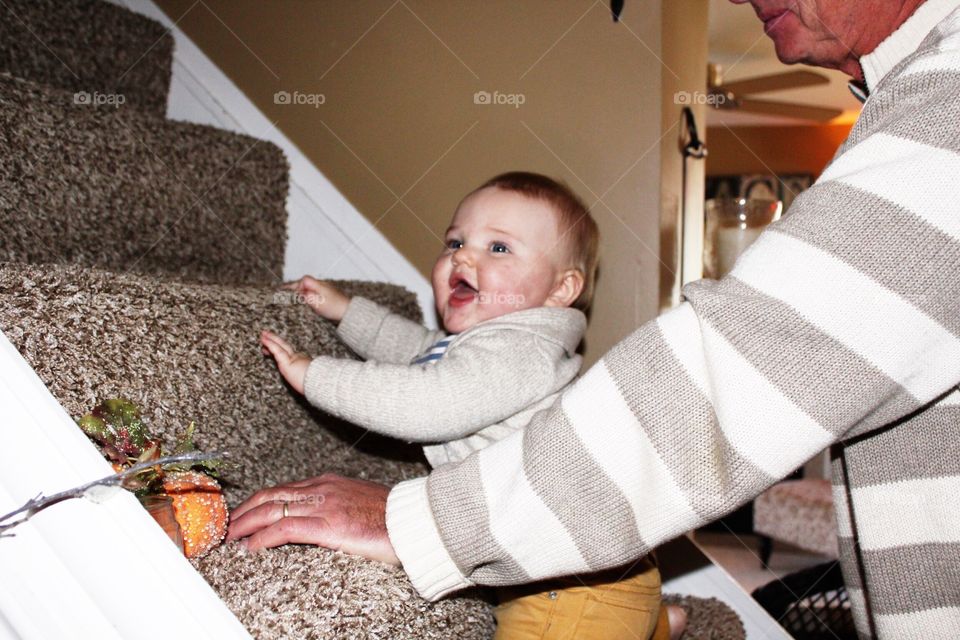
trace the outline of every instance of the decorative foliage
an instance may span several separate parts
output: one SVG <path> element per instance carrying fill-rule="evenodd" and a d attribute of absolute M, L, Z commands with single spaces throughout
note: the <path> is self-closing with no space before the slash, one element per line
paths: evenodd
<path fill-rule="evenodd" d="M 41 493 L 18 509 L 0 517 L 0 537 L 11 537 L 15 535 L 7 532 L 30 518 L 37 513 L 53 505 L 68 499 L 87 497 L 99 502 L 119 487 L 123 487 L 130 478 L 156 466 L 173 465 L 181 465 L 185 463 L 199 463 L 214 460 L 222 460 L 229 457 L 228 452 L 213 452 L 209 453 L 192 452 L 162 457 L 148 462 L 139 463 L 119 472 L 67 490 L 45 497 Z"/>
<path fill-rule="evenodd" d="M 197 451 L 194 441 L 195 425 L 192 421 L 180 435 L 172 451 L 165 450 L 159 440 L 150 433 L 136 404 L 123 397 L 103 401 L 77 421 L 84 433 L 95 442 L 115 470 L 115 474 L 48 497 L 39 495 L 17 510 L 0 518 L 0 537 L 7 535 L 7 531 L 27 520 L 36 513 L 63 500 L 81 497 L 102 498 L 105 489 L 121 487 L 135 492 L 138 496 L 169 495 L 173 500 L 175 514 L 183 535 L 185 552 L 191 557 L 202 555 L 220 543 L 226 531 L 227 509 L 219 484 L 213 478 L 222 467 L 229 454 L 225 452 L 204 453 Z M 191 481 L 185 485 L 184 478 Z"/>
<path fill-rule="evenodd" d="M 191 422 L 184 432 L 180 434 L 172 452 L 164 450 L 159 439 L 154 437 L 145 426 L 139 409 L 132 401 L 122 398 L 104 400 L 89 413 L 78 420 L 78 425 L 100 448 L 105 457 L 112 463 L 115 471 L 127 469 L 133 465 L 155 461 L 162 456 L 188 453 L 197 451 L 194 441 L 195 423 Z M 194 469 L 216 476 L 223 460 L 205 458 L 166 465 L 145 466 L 144 470 L 127 479 L 123 486 L 142 495 L 163 493 L 163 477 L 166 472 L 186 471 Z"/>

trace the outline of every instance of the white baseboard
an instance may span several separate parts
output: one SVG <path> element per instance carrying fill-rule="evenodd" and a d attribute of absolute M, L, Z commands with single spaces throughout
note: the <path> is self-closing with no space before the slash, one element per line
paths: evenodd
<path fill-rule="evenodd" d="M 170 30 L 175 40 L 175 48 L 167 118 L 208 125 L 241 133 L 272 142 L 282 149 L 290 163 L 290 192 L 287 202 L 288 234 L 283 277 L 289 280 L 308 274 L 327 279 L 352 279 L 388 282 L 403 286 L 416 293 L 428 326 L 436 328 L 432 290 L 428 281 L 336 188 L 315 166 L 173 22 L 152 0 L 107 0 L 158 21 Z"/>
<path fill-rule="evenodd" d="M 33 640 L 56 638 L 164 639 L 169 638 L 251 638 L 245 628 L 128 491 L 117 489 L 114 495 L 97 504 L 88 499 L 72 499 L 54 505 L 13 530 L 14 535 L 0 540 L 0 637 Z M 13 511 L 41 492 L 48 496 L 113 473 L 109 464 L 85 436 L 6 337 L 0 331 L 0 403 L 5 415 L 0 427 L 0 515 Z"/>

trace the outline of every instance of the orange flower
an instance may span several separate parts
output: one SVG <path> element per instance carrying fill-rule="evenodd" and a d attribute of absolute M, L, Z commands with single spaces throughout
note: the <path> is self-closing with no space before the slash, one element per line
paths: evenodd
<path fill-rule="evenodd" d="M 217 546 L 226 535 L 228 515 L 226 503 L 219 484 L 208 475 L 193 471 L 167 473 L 163 481 L 164 492 L 172 498 L 175 516 L 180 526 L 184 544 L 185 555 L 192 558 L 202 556 Z"/>

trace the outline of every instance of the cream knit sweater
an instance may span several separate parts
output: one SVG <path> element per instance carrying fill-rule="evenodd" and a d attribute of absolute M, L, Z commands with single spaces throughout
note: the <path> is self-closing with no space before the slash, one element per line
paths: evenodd
<path fill-rule="evenodd" d="M 306 398 L 318 408 L 373 431 L 412 442 L 439 443 L 423 447 L 426 456 L 432 467 L 458 460 L 525 427 L 536 412 L 552 405 L 559 393 L 579 372 L 582 358 L 575 353 L 587 325 L 584 313 L 572 308 L 536 308 L 519 311 L 480 323 L 452 339 L 440 361 L 424 365 L 410 365 L 411 361 L 447 334 L 430 330 L 362 297 L 353 297 L 338 327 L 338 336 L 366 362 L 323 356 L 314 359 L 307 371 L 304 385 Z"/>
<path fill-rule="evenodd" d="M 870 93 L 855 127 L 819 180 L 741 257 L 730 277 L 687 285 L 684 303 L 626 337 L 523 431 L 425 477 L 399 484 L 390 494 L 386 522 L 397 554 L 418 590 L 431 600 L 473 583 L 502 585 L 607 568 L 635 559 L 663 542 L 735 509 L 829 445 L 834 445 L 834 484 L 844 572 L 861 637 L 960 639 L 960 393 L 954 390 L 960 380 L 960 0 L 929 0 L 895 33 L 862 61 Z"/>

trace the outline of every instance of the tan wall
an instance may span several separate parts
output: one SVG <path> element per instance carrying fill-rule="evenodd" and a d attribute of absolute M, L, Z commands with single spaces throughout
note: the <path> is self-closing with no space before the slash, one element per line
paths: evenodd
<path fill-rule="evenodd" d="M 836 125 L 771 127 L 763 126 L 726 128 L 722 127 L 711 128 L 708 133 L 710 137 L 710 153 L 707 159 L 707 175 L 728 175 L 772 172 L 776 174 L 809 173 L 815 177 L 820 175 L 848 134 L 851 124 Z"/>
<path fill-rule="evenodd" d="M 356 206 L 425 274 L 429 273 L 450 216 L 462 195 L 496 173 L 521 167 L 562 178 L 592 205 L 603 232 L 601 271 L 587 344 L 587 360 L 592 362 L 621 337 L 655 314 L 657 306 L 660 138 L 660 0 L 628 1 L 623 24 L 613 24 L 605 4 L 574 0 L 489 0 L 466 2 L 443 0 L 264 1 L 242 0 L 156 0 L 159 5 Z M 474 104 L 474 92 L 522 93 L 526 102 L 519 107 Z M 273 104 L 275 91 L 324 94 L 322 107 Z"/>

